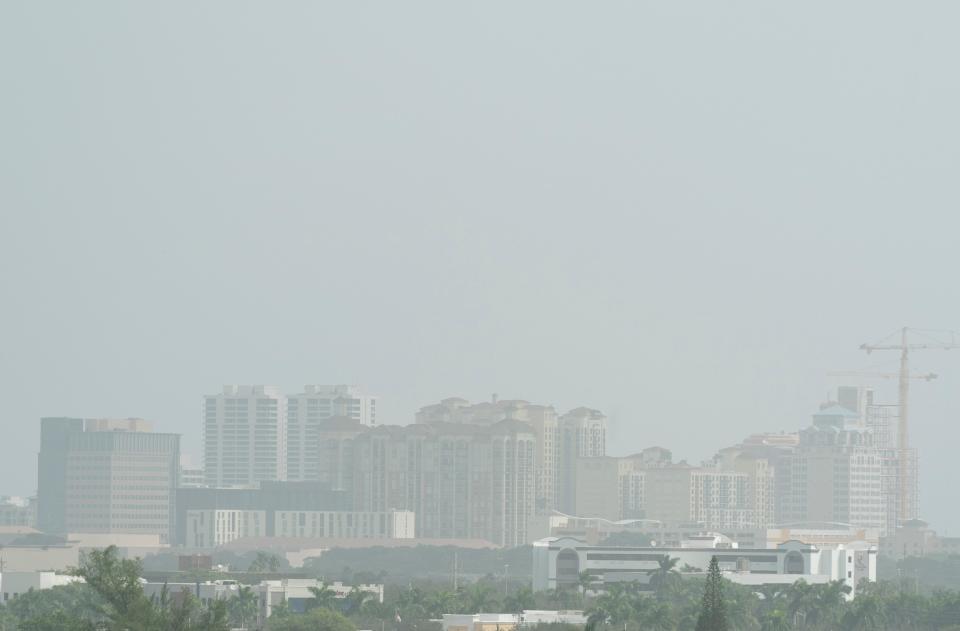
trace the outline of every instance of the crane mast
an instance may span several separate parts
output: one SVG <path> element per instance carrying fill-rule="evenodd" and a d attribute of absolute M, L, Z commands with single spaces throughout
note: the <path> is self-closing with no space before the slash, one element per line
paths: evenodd
<path fill-rule="evenodd" d="M 915 502 L 910 489 L 916 490 L 917 485 L 908 462 L 910 458 L 909 423 L 909 380 L 914 377 L 910 375 L 909 368 L 910 350 L 935 349 L 948 350 L 960 347 L 955 333 L 951 331 L 929 331 L 904 327 L 899 330 L 899 343 L 884 343 L 894 337 L 897 331 L 875 344 L 863 344 L 860 348 L 868 353 L 884 350 L 900 350 L 900 368 L 898 378 L 898 402 L 899 412 L 897 453 L 898 459 L 898 514 L 900 523 L 917 516 L 912 513 L 912 506 Z M 924 338 L 922 342 L 910 343 L 911 333 Z M 930 334 L 949 334 L 949 341 L 938 339 Z"/>

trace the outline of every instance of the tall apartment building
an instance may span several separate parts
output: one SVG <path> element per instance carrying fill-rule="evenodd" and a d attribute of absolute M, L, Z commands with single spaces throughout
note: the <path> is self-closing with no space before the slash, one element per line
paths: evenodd
<path fill-rule="evenodd" d="M 875 528 L 886 534 L 886 506 L 882 481 L 883 467 L 883 450 L 874 445 L 874 434 L 862 424 L 862 420 L 856 412 L 836 404 L 823 409 L 813 416 L 813 425 L 799 432 L 800 442 L 792 457 L 793 522 L 834 522 L 851 524 L 858 527 Z"/>
<path fill-rule="evenodd" d="M 559 481 L 558 507 L 560 511 L 572 514 L 576 508 L 576 483 L 577 459 L 582 458 L 594 458 L 606 455 L 607 417 L 598 410 L 581 407 L 569 412 L 560 417 L 558 425 L 559 429 L 559 457 L 558 461 Z"/>
<path fill-rule="evenodd" d="M 277 387 L 260 385 L 225 385 L 221 393 L 204 396 L 203 409 L 203 464 L 206 485 L 215 487 L 254 486 L 263 481 L 283 480 L 286 476 L 286 445 L 287 401 Z"/>
<path fill-rule="evenodd" d="M 558 505 L 560 443 L 558 428 L 558 416 L 553 406 L 532 404 L 523 400 L 500 400 L 494 397 L 492 401 L 473 404 L 463 398 L 449 398 L 420 409 L 415 416 L 416 424 L 448 423 L 489 426 L 505 420 L 513 420 L 525 423 L 531 427 L 536 435 L 535 450 L 535 510 L 537 514 L 550 514 Z"/>
<path fill-rule="evenodd" d="M 117 533 L 157 535 L 162 543 L 169 542 L 173 526 L 175 493 L 179 472 L 179 435 L 150 432 L 149 424 L 141 419 L 110 419 L 42 418 L 41 423 L 41 445 L 38 470 L 38 529 L 52 533 Z"/>
<path fill-rule="evenodd" d="M 421 423 L 405 427 L 387 426 L 370 428 L 344 418 L 333 418 L 323 422 L 320 441 L 325 456 L 320 472 L 320 480 L 351 493 L 354 510 L 379 513 L 394 510 L 411 511 L 416 515 L 416 536 L 426 538 L 484 539 L 504 546 L 515 546 L 526 542 L 528 525 L 535 503 L 535 435 L 530 425 L 507 419 L 487 425 L 441 422 Z"/>
<path fill-rule="evenodd" d="M 368 394 L 357 385 L 306 385 L 302 393 L 290 395 L 287 401 L 286 480 L 318 480 L 322 457 L 319 442 L 319 426 L 321 422 L 334 417 L 348 418 L 363 425 L 375 426 L 377 422 L 377 398 Z"/>

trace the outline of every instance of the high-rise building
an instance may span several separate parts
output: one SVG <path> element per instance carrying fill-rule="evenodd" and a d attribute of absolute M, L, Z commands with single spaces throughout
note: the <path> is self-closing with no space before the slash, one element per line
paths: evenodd
<path fill-rule="evenodd" d="M 559 443 L 559 458 L 557 467 L 559 474 L 559 488 L 558 507 L 563 513 L 574 513 L 576 508 L 576 475 L 578 458 L 594 458 L 606 455 L 606 443 L 607 417 L 598 410 L 581 407 L 569 412 L 560 417 L 558 425 Z"/>
<path fill-rule="evenodd" d="M 335 417 L 347 418 L 364 425 L 373 426 L 377 425 L 377 398 L 366 393 L 359 386 L 347 385 L 306 385 L 303 392 L 287 397 L 286 479 L 293 481 L 302 480 L 315 480 L 319 478 L 322 458 L 319 442 L 319 422 Z"/>
<path fill-rule="evenodd" d="M 49 533 L 116 533 L 158 535 L 161 543 L 169 542 L 173 525 L 175 493 L 179 472 L 179 435 L 150 432 L 149 424 L 141 419 L 107 419 L 45 418 L 41 420 L 41 445 L 38 470 L 38 528 Z"/>
<path fill-rule="evenodd" d="M 204 396 L 203 421 L 203 462 L 206 485 L 215 487 L 254 486 L 263 481 L 285 480 L 287 401 L 277 387 L 260 385 L 224 385 L 222 393 Z"/>
<path fill-rule="evenodd" d="M 557 413 L 553 406 L 532 404 L 523 400 L 500 400 L 494 396 L 492 401 L 473 404 L 463 398 L 449 398 L 432 405 L 423 407 L 417 413 L 415 419 L 417 424 L 448 423 L 489 426 L 504 420 L 513 420 L 525 423 L 531 427 L 536 435 L 535 450 L 535 510 L 537 514 L 550 514 L 557 506 L 559 479 L 558 465 L 560 445 Z"/>
<path fill-rule="evenodd" d="M 795 512 L 790 520 L 797 522 L 824 522 L 845 523 L 860 527 L 875 528 L 885 535 L 886 521 L 886 507 L 882 484 L 883 462 L 883 450 L 874 445 L 874 434 L 865 427 L 860 416 L 854 411 L 839 405 L 831 405 L 814 414 L 812 426 L 800 431 L 800 441 L 792 456 L 792 508 Z"/>
<path fill-rule="evenodd" d="M 505 546 L 519 545 L 527 541 L 528 520 L 534 512 L 535 474 L 535 434 L 530 426 L 519 421 L 504 420 L 488 425 L 441 422 L 420 423 L 405 427 L 389 426 L 367 427 L 349 419 L 333 418 L 321 423 L 320 443 L 325 454 L 320 479 L 334 488 L 350 492 L 355 511 L 380 512 L 406 510 L 415 513 L 417 536 L 422 538 L 483 539 Z"/>

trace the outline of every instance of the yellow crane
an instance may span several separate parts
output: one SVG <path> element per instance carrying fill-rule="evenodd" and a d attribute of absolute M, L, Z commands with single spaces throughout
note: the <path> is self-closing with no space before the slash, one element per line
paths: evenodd
<path fill-rule="evenodd" d="M 900 350 L 900 369 L 897 375 L 899 383 L 898 400 L 899 413 L 898 434 L 898 443 L 899 477 L 898 481 L 899 503 L 899 515 L 901 522 L 917 516 L 910 514 L 908 489 L 914 487 L 913 481 L 907 479 L 910 475 L 907 463 L 909 455 L 909 426 L 908 421 L 909 383 L 911 378 L 919 378 L 909 373 L 909 357 L 910 351 L 935 349 L 940 350 L 948 350 L 960 348 L 956 333 L 952 331 L 916 329 L 903 327 L 873 344 L 862 344 L 859 348 L 869 354 L 875 351 Z M 932 374 L 928 381 L 936 377 Z"/>

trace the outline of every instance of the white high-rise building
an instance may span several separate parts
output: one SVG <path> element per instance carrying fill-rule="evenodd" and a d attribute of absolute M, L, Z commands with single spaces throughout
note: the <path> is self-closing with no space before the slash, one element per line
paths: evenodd
<path fill-rule="evenodd" d="M 886 528 L 886 500 L 883 490 L 883 449 L 876 447 L 874 434 L 864 426 L 856 412 L 837 404 L 815 413 L 812 426 L 800 432 L 800 442 L 793 454 L 792 484 L 794 497 L 792 521 L 845 523 L 860 527 L 876 528 L 883 534 Z"/>
<path fill-rule="evenodd" d="M 306 385 L 302 393 L 289 396 L 287 400 L 287 442 L 286 475 L 288 480 L 320 480 L 320 463 L 322 451 L 319 441 L 321 423 L 333 417 L 346 417 L 362 425 L 377 426 L 377 398 L 366 393 L 361 387 L 354 385 Z"/>
<path fill-rule="evenodd" d="M 203 421 L 203 461 L 206 486 L 216 487 L 255 486 L 263 481 L 283 480 L 286 476 L 286 446 L 287 400 L 277 387 L 261 385 L 224 385 L 222 393 L 204 396 Z"/>

